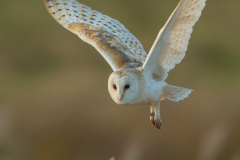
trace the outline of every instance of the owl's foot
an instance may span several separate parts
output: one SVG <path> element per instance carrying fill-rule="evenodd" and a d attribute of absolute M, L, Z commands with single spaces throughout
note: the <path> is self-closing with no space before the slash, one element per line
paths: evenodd
<path fill-rule="evenodd" d="M 155 114 L 156 113 L 151 113 L 150 116 L 150 120 L 153 125 L 154 126 L 158 129 L 161 129 L 162 123 L 161 119 L 156 117 Z"/>
<path fill-rule="evenodd" d="M 154 126 L 158 129 L 161 129 L 162 123 L 160 116 L 160 103 L 155 106 L 150 106 L 150 120 L 153 125 Z"/>

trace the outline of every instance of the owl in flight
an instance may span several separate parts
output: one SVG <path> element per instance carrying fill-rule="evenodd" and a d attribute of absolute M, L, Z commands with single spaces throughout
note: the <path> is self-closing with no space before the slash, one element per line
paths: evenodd
<path fill-rule="evenodd" d="M 126 29 L 120 22 L 105 15 L 85 5 L 80 3 L 76 0 L 44 0 L 45 6 L 54 19 L 64 27 L 79 37 L 79 38 L 93 46 L 104 58 L 109 64 L 113 71 L 108 80 L 108 90 L 112 98 L 117 104 L 126 105 L 130 105 L 137 104 L 150 106 L 150 121 L 156 128 L 160 129 L 162 122 L 160 116 L 160 101 L 167 99 L 177 102 L 186 98 L 193 91 L 190 89 L 169 85 L 165 81 L 168 75 L 168 72 L 174 68 L 176 64 L 180 63 L 184 57 L 194 25 L 199 18 L 207 0 L 181 0 L 166 23 L 160 31 L 148 55 L 147 54 L 139 40 Z"/>

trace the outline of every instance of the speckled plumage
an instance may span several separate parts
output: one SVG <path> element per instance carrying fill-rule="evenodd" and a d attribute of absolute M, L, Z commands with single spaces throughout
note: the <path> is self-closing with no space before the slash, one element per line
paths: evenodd
<path fill-rule="evenodd" d="M 69 30 L 80 37 L 84 41 L 88 43 L 97 49 L 102 55 L 110 65 L 114 71 L 121 68 L 142 66 L 147 56 L 142 45 L 137 38 L 130 33 L 121 23 L 116 20 L 109 17 L 97 11 L 93 10 L 89 7 L 74 0 L 44 0 L 46 7 L 55 20 L 61 24 L 65 28 Z"/>
<path fill-rule="evenodd" d="M 109 64 L 114 71 L 110 76 L 108 82 L 108 90 L 113 100 L 118 104 L 141 104 L 150 106 L 150 120 L 155 127 L 160 129 L 162 124 L 160 116 L 160 101 L 166 99 L 177 102 L 177 101 L 185 99 L 193 90 L 169 85 L 165 81 L 169 71 L 184 58 L 192 31 L 192 28 L 196 22 L 198 20 L 205 5 L 206 0 L 181 0 L 165 25 L 160 31 L 148 55 L 146 53 L 142 45 L 137 38 L 130 33 L 120 22 L 105 15 L 97 11 L 93 10 L 89 7 L 74 0 L 44 0 L 46 8 L 56 21 L 83 40 L 93 46 L 104 58 Z"/>

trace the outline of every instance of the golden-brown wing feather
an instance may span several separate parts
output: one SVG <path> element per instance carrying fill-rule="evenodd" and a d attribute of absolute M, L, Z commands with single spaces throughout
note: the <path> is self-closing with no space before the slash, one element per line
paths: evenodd
<path fill-rule="evenodd" d="M 137 38 L 130 33 L 121 23 L 116 20 L 104 15 L 97 11 L 93 10 L 89 7 L 74 0 L 44 0 L 45 5 L 49 12 L 57 22 L 58 22 L 65 28 L 69 30 L 80 37 L 84 41 L 95 47 L 110 65 L 114 71 L 121 68 L 136 67 L 142 66 L 147 56 L 142 45 Z"/>

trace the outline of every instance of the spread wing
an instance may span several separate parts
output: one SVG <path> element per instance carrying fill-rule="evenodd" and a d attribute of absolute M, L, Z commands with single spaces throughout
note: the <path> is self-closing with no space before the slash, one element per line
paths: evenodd
<path fill-rule="evenodd" d="M 203 9 L 205 5 L 206 0 L 181 0 L 177 7 L 172 14 L 165 25 L 160 31 L 150 51 L 146 61 L 143 66 L 144 70 L 146 74 L 150 74 L 156 78 L 160 80 L 164 80 L 168 77 L 168 72 L 175 67 L 175 65 L 181 62 L 185 55 L 191 34 L 193 30 L 192 28 L 199 18 Z"/>
<path fill-rule="evenodd" d="M 44 0 L 45 5 L 47 9 L 54 19 L 64 27 L 80 37 L 84 41 L 88 43 L 94 47 L 105 59 L 109 64 L 114 71 L 121 68 L 136 67 L 142 66 L 147 56 L 142 45 L 137 38 L 130 33 L 120 22 L 105 15 L 97 11 L 93 10 L 89 7 L 74 0 Z"/>

